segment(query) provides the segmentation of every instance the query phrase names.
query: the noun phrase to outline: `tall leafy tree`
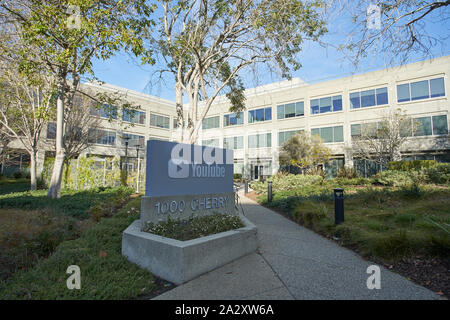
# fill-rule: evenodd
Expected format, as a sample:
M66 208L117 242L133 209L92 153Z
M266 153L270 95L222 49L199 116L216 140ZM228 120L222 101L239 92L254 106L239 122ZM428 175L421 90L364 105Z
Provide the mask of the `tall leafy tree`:
M324 4L321 0L306 1L294 0L261 0L257 1L249 0L158 0L158 10L154 12L159 15L158 29L151 43L153 51L159 53L163 63L160 75L167 71L173 75L175 82L176 105L178 118L178 140L194 144L203 120L209 111L212 104L219 94L225 94L231 104L230 111L238 112L245 108L244 86L241 75L257 66L264 66L265 70L279 70L283 77L289 78L291 69L297 70L301 66L298 60L298 54L302 49L302 45L305 40L317 40L326 30L320 12ZM189 111L183 110L183 96L187 97L189 104Z
M11 26L20 39L25 49L19 52L21 68L24 73L30 74L34 73L38 64L45 66L45 71L56 78L57 89L56 100L56 157L48 193L49 197L56 198L60 196L62 173L65 156L64 143L64 112L70 112L73 103L73 99L83 77L93 77L92 62L94 58L107 59L120 49L129 50L137 55L144 53L143 40L148 37L152 26L150 16L152 12L152 5L143 0L20 0L12 1L0 0L0 22ZM151 62L151 55L146 52L144 62ZM7 49L8 43L2 45ZM31 49L35 54L30 54Z

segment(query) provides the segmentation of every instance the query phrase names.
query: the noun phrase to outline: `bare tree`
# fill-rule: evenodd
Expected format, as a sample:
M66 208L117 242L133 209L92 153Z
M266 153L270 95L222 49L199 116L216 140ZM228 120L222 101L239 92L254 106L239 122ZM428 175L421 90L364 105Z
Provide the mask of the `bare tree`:
M359 128L352 133L352 142L351 151L354 158L365 160L373 161L382 168L387 167L388 161L397 161L401 160L401 148L405 142L417 129L412 118L401 111L401 109L387 111L378 122L374 122L361 124Z
M172 73L175 82L176 107L178 118L178 140L194 144L203 120L209 111L213 102L219 94L225 94L231 104L230 112L238 112L245 108L244 86L240 75L257 65L262 65L268 70L280 70L283 77L289 78L290 68L297 69L301 67L296 58L305 40L316 40L326 32L320 11L324 4L322 0L309 1L291 0L277 1L265 0L261 1L243 0L222 1L218 0L187 0L179 1L161 0L161 9L154 12L161 13L159 29L152 43L152 49L162 57L164 64L160 71ZM184 121L183 94L187 96L189 107L186 121ZM186 132L182 129L185 123Z
M19 67L10 56L4 54L4 52L0 52L0 69L3 71L0 75L0 82L2 94L0 98L0 131L9 141L18 140L29 154L31 163L30 173L31 179L31 190L36 190L37 186L37 163L37 153L41 145L41 135L49 118L55 111L53 98L55 91L55 79L49 75L43 72L34 74L30 82L30 76L24 76L21 72Z
M448 40L450 35L447 22L450 17L450 12L449 8L450 0L437 1L433 0L376 0L372 1L360 0L334 0L331 9L340 11L342 17L348 17L353 26L347 36L346 42L339 48L349 55L352 61L357 65L367 57L384 58L386 64L391 65L398 63L403 64L413 55L423 58L429 58L436 54L432 51L439 46L443 47ZM433 24L440 26L437 28L429 28Z

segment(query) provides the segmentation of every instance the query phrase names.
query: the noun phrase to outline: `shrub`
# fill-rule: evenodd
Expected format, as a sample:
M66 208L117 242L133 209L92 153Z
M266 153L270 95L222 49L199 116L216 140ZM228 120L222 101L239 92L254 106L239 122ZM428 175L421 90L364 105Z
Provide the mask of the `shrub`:
M430 182L440 184L449 184L450 182L450 163L439 163L433 167L425 168L423 171L425 175L428 182Z
M351 167L345 166L344 167L339 169L337 175L338 178L343 178L350 179L359 178L359 175L355 169Z
M18 172L14 172L13 175L14 179L19 179L23 178L23 173L20 171L16 171Z
M392 161L388 163L388 168L389 170L402 171L408 171L417 170L415 171L421 170L425 168L435 167L438 163L434 160L413 160L411 161Z
M307 187L305 186L318 185L323 182L323 177L316 175L299 175L280 173L278 173L267 180L272 182L274 192L292 190ZM252 189L258 193L267 192L267 181L265 182L255 182L251 184Z
M380 172L376 174L373 178L373 180L375 184L379 184L387 186L396 186L396 187L409 185L413 183L414 182L413 177L413 176L410 172L394 170L388 170L386 171Z
M238 173L234 173L233 175L233 179L238 180L242 180L242 174Z

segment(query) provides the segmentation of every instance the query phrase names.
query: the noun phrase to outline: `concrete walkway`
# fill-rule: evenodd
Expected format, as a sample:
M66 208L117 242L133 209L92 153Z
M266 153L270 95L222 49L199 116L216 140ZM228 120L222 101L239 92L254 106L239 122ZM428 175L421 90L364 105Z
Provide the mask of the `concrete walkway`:
M351 251L307 229L302 227L278 214L257 204L240 193L245 216L258 227L259 248L257 253L246 256L177 287L155 298L156 299L191 299L195 300L212 299L267 299L271 300L310 299L440 299L441 297L426 289L380 266L381 272L381 289L367 290L366 281L370 275L366 273L367 267L373 263L367 262Z

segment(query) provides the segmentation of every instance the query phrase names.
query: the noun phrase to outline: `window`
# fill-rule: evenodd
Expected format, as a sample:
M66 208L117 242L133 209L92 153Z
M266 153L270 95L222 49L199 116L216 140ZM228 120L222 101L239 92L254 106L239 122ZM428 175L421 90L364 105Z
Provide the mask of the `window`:
M289 131L279 132L278 135L278 145L280 146L285 142L291 139L291 137L303 130L291 130L293 131Z
M413 101L436 97L445 96L444 77L420 81L398 85L397 86L397 96L398 102Z
M433 116L432 119L433 130L433 134L436 135L448 134L448 128L447 117L446 115L443 115L439 116Z
M312 129L311 131L311 135L314 136L315 135L319 135L325 143L339 142L343 142L343 126L337 126L333 127L328 127Z
M340 111L342 110L342 96L340 95L336 95L338 96L326 97L318 99L314 99L310 100L310 102L311 114L315 114Z
M96 129L89 129L88 135L88 142L91 143L96 144L111 145L115 145L116 139L116 133L111 131Z
M96 116L100 117L105 118L117 119L118 113L118 109L116 106L112 106L107 104L104 104L98 107L92 106L90 109L90 114Z
M282 105L277 106L277 119L293 118L294 117L304 116L304 102L302 101L300 102L293 103Z
M135 148L137 144L138 145L142 148L146 147L145 146L145 137L143 136L124 133L121 138L121 144L124 148L126 146L125 142L128 141L128 147L131 148Z
M369 123L357 124L352 124L351 127L351 136L353 140L355 136L356 137L359 137L364 136L364 138L370 137L375 138L377 138L381 132L383 128L383 123L381 122L373 122Z
M244 116L243 112L239 112L238 114L235 113L224 115L224 127L229 126L235 125L239 125L244 123Z
M362 91L358 92L350 93L350 108L353 109L361 108L379 105L384 105L388 103L388 99L387 86L382 88L374 89Z
M202 123L202 129L204 130L208 129L219 128L220 126L220 116L215 116L213 117L205 118Z
M437 135L448 134L448 130L447 115L442 115L440 116L425 117L417 118L413 119L415 125L414 136L420 136Z
M271 147L271 133L268 133L264 134L248 135L248 147L251 148L266 148Z
M145 112L131 109L123 108L122 116L123 120L123 121L140 124L145 124L145 120L146 116Z
M56 139L56 124L51 122L50 121L47 125L47 136L46 134L47 139Z
M361 124L352 124L351 127L351 136L353 140L353 137L360 137L361 135Z
M243 149L243 136L238 136L234 137L228 137L224 138L224 140L223 144L225 149Z
M169 117L167 117L159 115L154 114L150 114L150 126L161 128L169 129L170 127L170 121Z
M204 146L215 147L219 147L219 139L208 139L206 140L202 140L202 145Z
M269 108L262 108L248 111L248 122L251 123L257 122L266 121L272 120L272 111L271 107L267 107Z

